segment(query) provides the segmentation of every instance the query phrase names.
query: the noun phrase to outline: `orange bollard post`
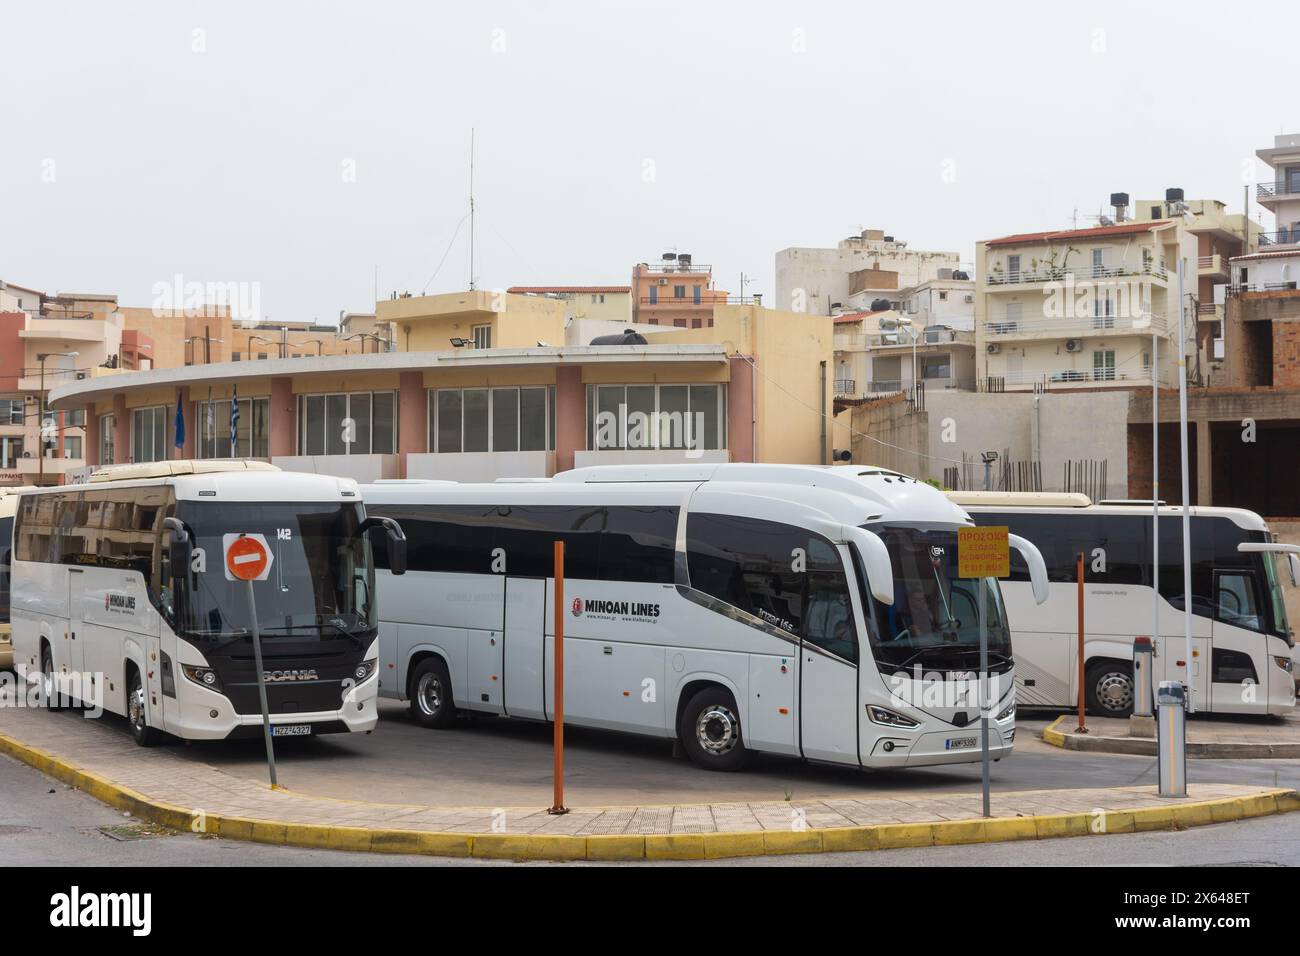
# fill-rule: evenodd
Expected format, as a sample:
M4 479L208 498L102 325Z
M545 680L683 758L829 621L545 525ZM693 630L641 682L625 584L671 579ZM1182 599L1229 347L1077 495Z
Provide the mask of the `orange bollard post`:
M564 586L564 541L555 541L554 549L555 604L554 609L555 650L554 659L554 736L553 740L554 760L553 774L554 780L553 806L547 810L551 814L565 814L569 810L565 807L563 788L564 760L564 613L565 609Z
M1078 643L1078 725L1075 732L1082 734L1087 734L1085 718L1085 662L1084 575L1084 554L1079 552L1077 562Z

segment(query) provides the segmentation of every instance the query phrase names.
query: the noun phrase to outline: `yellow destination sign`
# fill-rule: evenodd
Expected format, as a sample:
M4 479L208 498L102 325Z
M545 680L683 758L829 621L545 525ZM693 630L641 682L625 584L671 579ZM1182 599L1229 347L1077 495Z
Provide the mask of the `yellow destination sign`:
M958 576L963 579L989 577L1003 578L1010 576L1008 526L990 526L985 527L961 527L958 531Z

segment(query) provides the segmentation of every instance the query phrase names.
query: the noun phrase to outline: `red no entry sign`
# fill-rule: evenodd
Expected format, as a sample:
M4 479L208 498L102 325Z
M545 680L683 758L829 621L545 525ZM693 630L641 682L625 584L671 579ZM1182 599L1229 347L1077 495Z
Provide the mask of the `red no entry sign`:
M228 534L224 536L223 542L225 553L225 567L228 579L250 581L266 580L273 559L264 535L255 534Z

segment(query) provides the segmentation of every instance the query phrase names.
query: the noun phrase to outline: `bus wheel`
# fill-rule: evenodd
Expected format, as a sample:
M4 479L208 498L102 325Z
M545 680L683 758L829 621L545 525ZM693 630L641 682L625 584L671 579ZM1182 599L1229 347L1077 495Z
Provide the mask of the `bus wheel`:
M43 642L41 646L40 686L45 698L46 707L51 710L60 709L60 696L58 692L56 681L56 674L49 645Z
M138 670L132 670L128 688L127 701L127 715L130 731L136 743L143 747L150 747L158 743L160 736L159 731L147 725L147 716L145 690Z
M683 710L678 728L681 745L691 760L704 769L720 771L732 771L740 769L747 761L749 754L743 742L737 707L729 692L719 687L707 687L694 695Z
M1133 712L1135 689L1131 666L1118 661L1101 661L1090 665L1086 674L1087 701L1089 709L1099 715L1109 717L1127 717Z
M451 681L445 664L439 657L430 657L423 660L416 668L411 678L410 709L415 720L426 728L446 728L452 724L456 716L451 689Z

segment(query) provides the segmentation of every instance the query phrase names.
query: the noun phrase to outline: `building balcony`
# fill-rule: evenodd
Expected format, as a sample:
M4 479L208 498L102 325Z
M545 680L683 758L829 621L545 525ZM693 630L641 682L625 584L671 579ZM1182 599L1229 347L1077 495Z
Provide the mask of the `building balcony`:
M43 474L47 476L55 476L66 475L84 468L86 463L83 458L63 458L46 456L43 460L34 455L30 457L17 458L14 462L14 470L24 477L34 477Z
M1262 232L1257 235L1261 249L1268 246L1268 251L1282 251L1287 248L1300 246L1300 223L1290 229L1283 229L1271 232Z
M984 338L987 343L1019 341L1130 336L1168 335L1171 323L1163 316L1150 316L1137 319L1117 316L1095 316L1084 318L1049 318L1045 317L993 320L984 322Z
M1222 304L1210 303L1199 303L1197 306L1197 322L1216 322L1223 321L1225 314L1225 306Z
M1118 279L1147 279L1166 284L1169 277L1168 269L1154 261L1143 265L1108 267L1049 268L1040 264L1037 269L1022 269L1012 272L993 270L985 275L984 282L993 292L1013 288L1017 289L1049 283L1082 282L1095 282Z
M1288 199L1300 198L1300 181L1294 180L1284 181L1261 182L1256 185L1256 198L1259 203L1266 206Z
M987 375L980 380L980 390L987 392L1026 391L1049 391L1054 389L1103 388L1123 387L1130 388L1151 385L1151 371L1149 367L1138 367L1133 369L1119 368L1074 369L1062 368L1045 371L1040 370L1015 372L1006 371L999 375ZM1173 376L1165 375L1161 382L1162 388L1174 381Z
M1198 276L1203 277L1229 279L1228 261L1223 255L1215 254L1208 256L1202 256L1198 258Z
M833 385L833 393L835 397L843 397L856 395L856 379L835 379Z

